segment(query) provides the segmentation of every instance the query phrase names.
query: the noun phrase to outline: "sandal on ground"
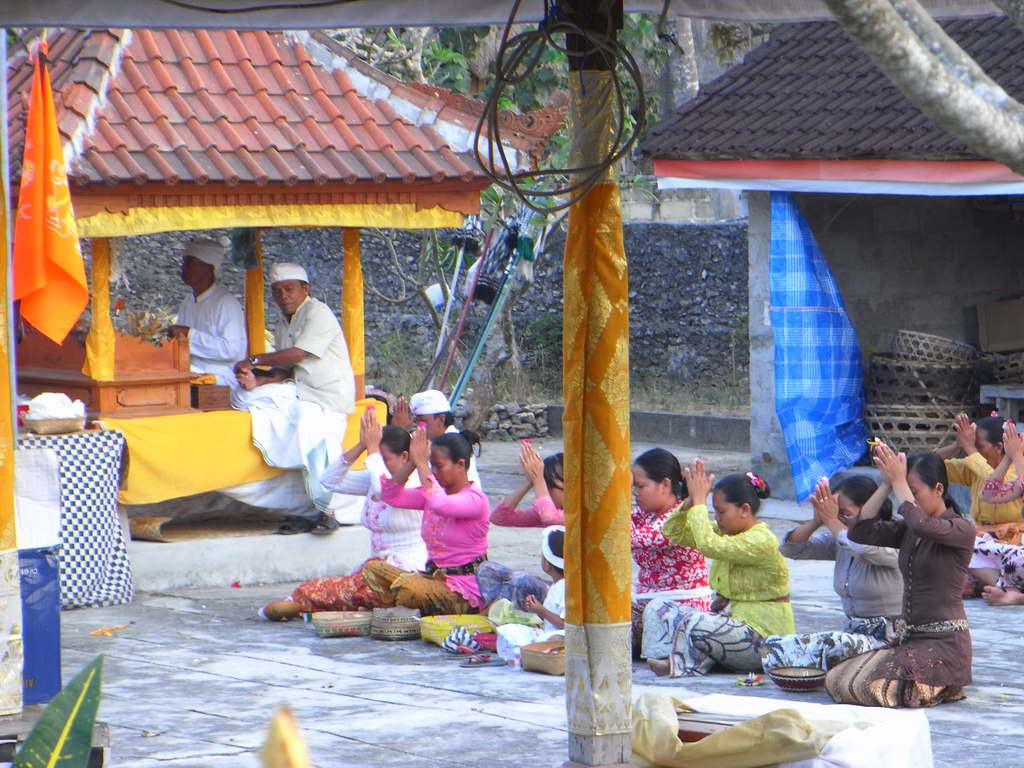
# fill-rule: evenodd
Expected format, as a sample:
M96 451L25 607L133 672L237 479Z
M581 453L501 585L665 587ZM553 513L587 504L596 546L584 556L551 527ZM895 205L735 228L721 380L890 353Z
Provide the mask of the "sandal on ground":
M294 516L290 516L283 519L278 529L277 533L281 535L292 535L310 532L317 522L308 518Z
M321 513L318 519L312 522L309 532L315 535L327 535L332 533L341 526L334 517L325 513Z
M507 666L507 661L499 657L488 654L481 654L476 656L472 656L460 663L460 667L479 667L502 666Z

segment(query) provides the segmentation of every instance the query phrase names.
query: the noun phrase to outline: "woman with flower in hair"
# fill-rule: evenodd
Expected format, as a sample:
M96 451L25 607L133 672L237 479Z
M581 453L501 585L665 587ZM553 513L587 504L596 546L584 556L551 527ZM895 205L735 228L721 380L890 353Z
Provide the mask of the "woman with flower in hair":
M750 672L761 670L760 647L764 638L771 635L795 633L795 627L789 592L789 571L785 560L778 550L778 541L767 525L757 519L761 501L769 496L769 487L765 481L753 473L727 475L716 484L714 476L706 474L702 460L696 459L686 471L686 481L694 506L677 511L664 525L663 531L670 540L682 546L693 546L713 561L710 573L710 585L717 595L710 612L688 610L673 618L671 647L658 649L645 645L644 650L651 668L659 675L686 676L707 674L716 664L732 671ZM713 490L714 524L710 521L705 500ZM645 639L648 618L645 611Z

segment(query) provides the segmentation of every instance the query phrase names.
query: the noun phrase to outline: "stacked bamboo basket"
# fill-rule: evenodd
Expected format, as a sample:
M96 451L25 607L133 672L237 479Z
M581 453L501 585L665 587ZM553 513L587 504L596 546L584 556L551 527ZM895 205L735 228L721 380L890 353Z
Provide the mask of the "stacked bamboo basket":
M900 451L909 452L934 450L955 438L953 423L958 412L973 413L977 408L979 351L971 345L955 340L909 330L898 330L893 334L890 354L876 354L871 361L865 383L866 393L865 420L870 433Z

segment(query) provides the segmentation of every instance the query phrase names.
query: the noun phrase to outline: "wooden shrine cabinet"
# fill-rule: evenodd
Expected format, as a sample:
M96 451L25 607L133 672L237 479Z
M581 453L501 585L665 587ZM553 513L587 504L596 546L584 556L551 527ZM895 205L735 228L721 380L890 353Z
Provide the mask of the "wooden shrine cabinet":
M190 386L189 345L187 340L167 339L159 346L131 335L115 331L115 373L112 381L98 381L81 373L85 358L84 336L70 334L59 346L26 323L26 332L17 349L17 392L30 397L46 392L65 392L70 398L84 401L89 417L115 416L120 417L165 415L192 412Z

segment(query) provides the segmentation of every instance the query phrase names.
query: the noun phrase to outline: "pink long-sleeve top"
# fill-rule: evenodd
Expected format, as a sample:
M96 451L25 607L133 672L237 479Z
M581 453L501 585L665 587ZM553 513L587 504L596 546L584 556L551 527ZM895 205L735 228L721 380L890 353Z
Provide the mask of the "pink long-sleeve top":
M438 567L454 567L464 565L486 554L490 509L488 499L475 483L471 483L456 493L449 495L430 477L426 485L418 488L408 488L382 476L382 501L397 507L423 510L421 533L430 560ZM465 598L470 605L477 608L484 606L475 574L446 575L446 584L449 589Z
M516 527L545 527L553 525L564 525L564 511L555 506L550 496L536 497L530 506L519 508L500 502L491 513L491 523L501 526Z

